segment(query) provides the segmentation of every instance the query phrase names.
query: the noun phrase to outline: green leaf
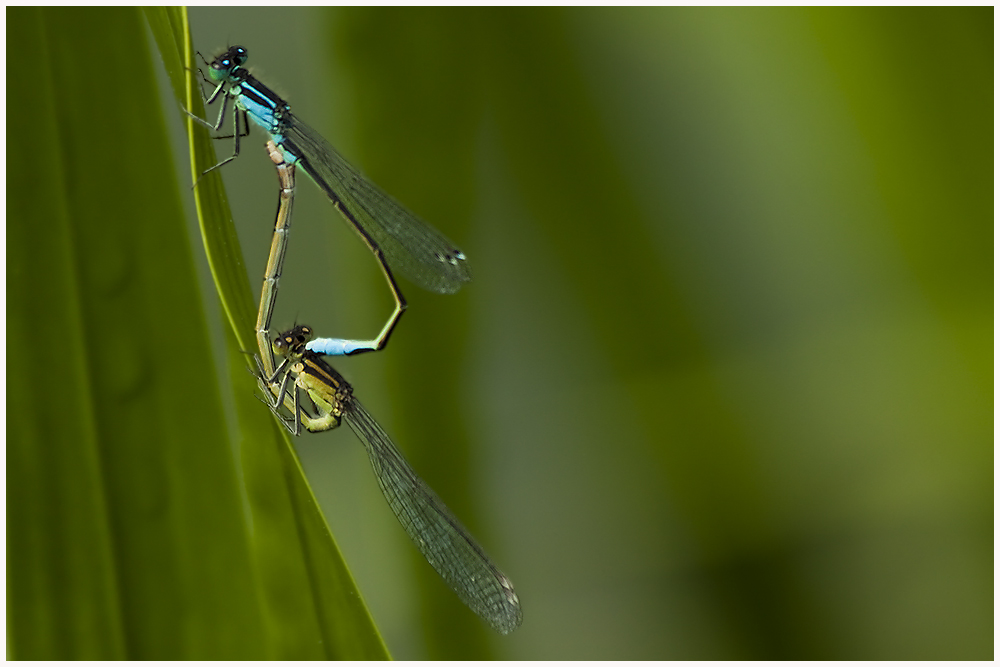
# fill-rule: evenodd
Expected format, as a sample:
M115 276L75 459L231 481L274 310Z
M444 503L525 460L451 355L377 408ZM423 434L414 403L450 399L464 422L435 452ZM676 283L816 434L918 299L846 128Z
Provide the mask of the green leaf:
M141 14L136 9L14 8L8 12L9 89L19 94L8 110L10 126L28 129L8 138L8 532L8 653L13 659L310 659L386 657L386 651L313 498L291 446L253 393L255 386L242 350L252 349L252 299L219 177L207 176L196 190L206 250L228 323L227 359L213 359L180 200L191 190L176 182ZM202 112L190 76L190 55L183 9L146 10L175 94L187 91L189 108ZM239 470L229 441L215 367L227 363L238 419ZM199 128L192 133L194 170L199 172L214 162L209 138ZM125 77L113 75L126 63Z

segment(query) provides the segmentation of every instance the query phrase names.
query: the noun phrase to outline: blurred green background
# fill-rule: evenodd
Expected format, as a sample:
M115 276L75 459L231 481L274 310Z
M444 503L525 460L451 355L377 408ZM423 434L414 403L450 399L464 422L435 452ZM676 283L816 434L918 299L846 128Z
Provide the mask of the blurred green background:
M403 281L410 308L386 351L336 363L417 469L470 528L515 583L524 607L524 626L510 637L494 636L456 600L410 545L385 505L360 446L346 429L295 441L308 478L384 640L395 658L620 659L993 659L992 365L993 10L985 8L300 9L190 9L193 46L209 57L233 43L248 48L250 69L377 183L460 245L473 263L474 282L455 297L428 294ZM303 174L274 327L307 322L324 336L370 337L392 308L374 261ZM255 296L265 263L278 193L256 128L223 174ZM193 220L182 119L163 74L150 115L164 114L171 152L147 146L147 158L176 171L163 181L188 207L191 254L220 375L227 366L221 319ZM32 313L8 307L8 360L25 349L10 340ZM94 74L129 90L130 72L108 61ZM185 337L185 311L164 305L175 339ZM14 185L8 175L8 260L11 265ZM8 436L15 440L19 406L8 397ZM213 420L193 388L188 403L200 420ZM8 74L32 55L8 49ZM214 428L238 431L228 407ZM8 149L8 174L23 155ZM8 369L8 395L21 376ZM64 114L83 100L65 96ZM8 81L8 114L17 95Z

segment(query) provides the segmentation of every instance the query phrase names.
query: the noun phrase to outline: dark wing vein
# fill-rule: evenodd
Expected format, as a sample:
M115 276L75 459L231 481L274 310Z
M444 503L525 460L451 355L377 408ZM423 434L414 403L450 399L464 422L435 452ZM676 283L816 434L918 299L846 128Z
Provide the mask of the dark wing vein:
M509 579L504 575L441 500L415 473L384 431L356 399L352 397L342 417L364 443L380 486L388 503L411 539L428 561L464 603L503 635L520 626L522 616L519 600Z
M290 113L287 118L285 145L300 158L300 165L335 204L339 202L345 210L382 250L390 266L424 288L438 293L453 293L472 278L465 255L442 234L418 218L365 177L343 157L320 135Z

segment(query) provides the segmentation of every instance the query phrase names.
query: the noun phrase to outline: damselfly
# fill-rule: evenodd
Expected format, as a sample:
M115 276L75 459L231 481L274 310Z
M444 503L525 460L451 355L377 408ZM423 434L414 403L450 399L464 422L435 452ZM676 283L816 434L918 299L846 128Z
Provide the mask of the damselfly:
M411 539L427 560L464 603L501 634L508 634L520 625L522 618L520 603L511 583L430 487L418 477L386 433L355 397L351 386L316 353L306 348L313 332L308 326L300 325L278 336L272 343L273 353L283 360L273 374L266 376L259 360L260 381L269 387L280 384L270 408L292 434L299 435L302 425L311 432L331 430L345 420L364 445L385 498ZM278 411L289 393L292 398L292 416L290 420ZM308 414L302 403L303 391L313 405L316 415Z
M236 45L207 64L209 77L216 86L205 102L210 105L222 95L222 104L215 124L194 116L195 120L216 131L223 125L229 101L233 100L233 155L210 168L206 173L234 160L239 154L240 138L249 134L249 119L265 130L288 164L300 166L327 196L378 259L397 303L394 315L375 343L375 349L381 349L405 308L405 301L394 279L390 265L424 288L441 293L453 293L471 278L465 254L445 237L399 204L361 174L321 136L292 113L288 104L254 77L243 66L248 57L246 49Z
M279 202L268 260L263 282L256 328L256 336L261 359L267 376L271 375L274 369L269 336L270 326L287 248L291 224L295 185L296 164L287 162L284 155L270 139L266 146L269 157L276 166L279 182ZM397 299L397 306L377 338L368 340L321 338L310 341L309 349L324 355L343 356L382 349L406 305ZM385 273L391 288L394 284L390 273Z

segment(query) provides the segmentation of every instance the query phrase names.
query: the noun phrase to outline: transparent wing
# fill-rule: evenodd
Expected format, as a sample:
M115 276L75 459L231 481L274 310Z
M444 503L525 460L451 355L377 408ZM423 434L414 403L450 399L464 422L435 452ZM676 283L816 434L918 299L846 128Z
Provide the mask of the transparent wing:
M453 293L472 278L463 253L442 234L415 216L365 177L344 158L320 135L292 114L285 117L286 124L283 145L300 159L300 165L350 221L381 248L390 266L424 288L438 293Z
M358 401L352 397L344 406L343 418L365 445L378 481L388 503L411 539L428 561L464 603L503 635L520 626L522 614L518 598L509 579L502 573L440 499L415 473L384 431Z

